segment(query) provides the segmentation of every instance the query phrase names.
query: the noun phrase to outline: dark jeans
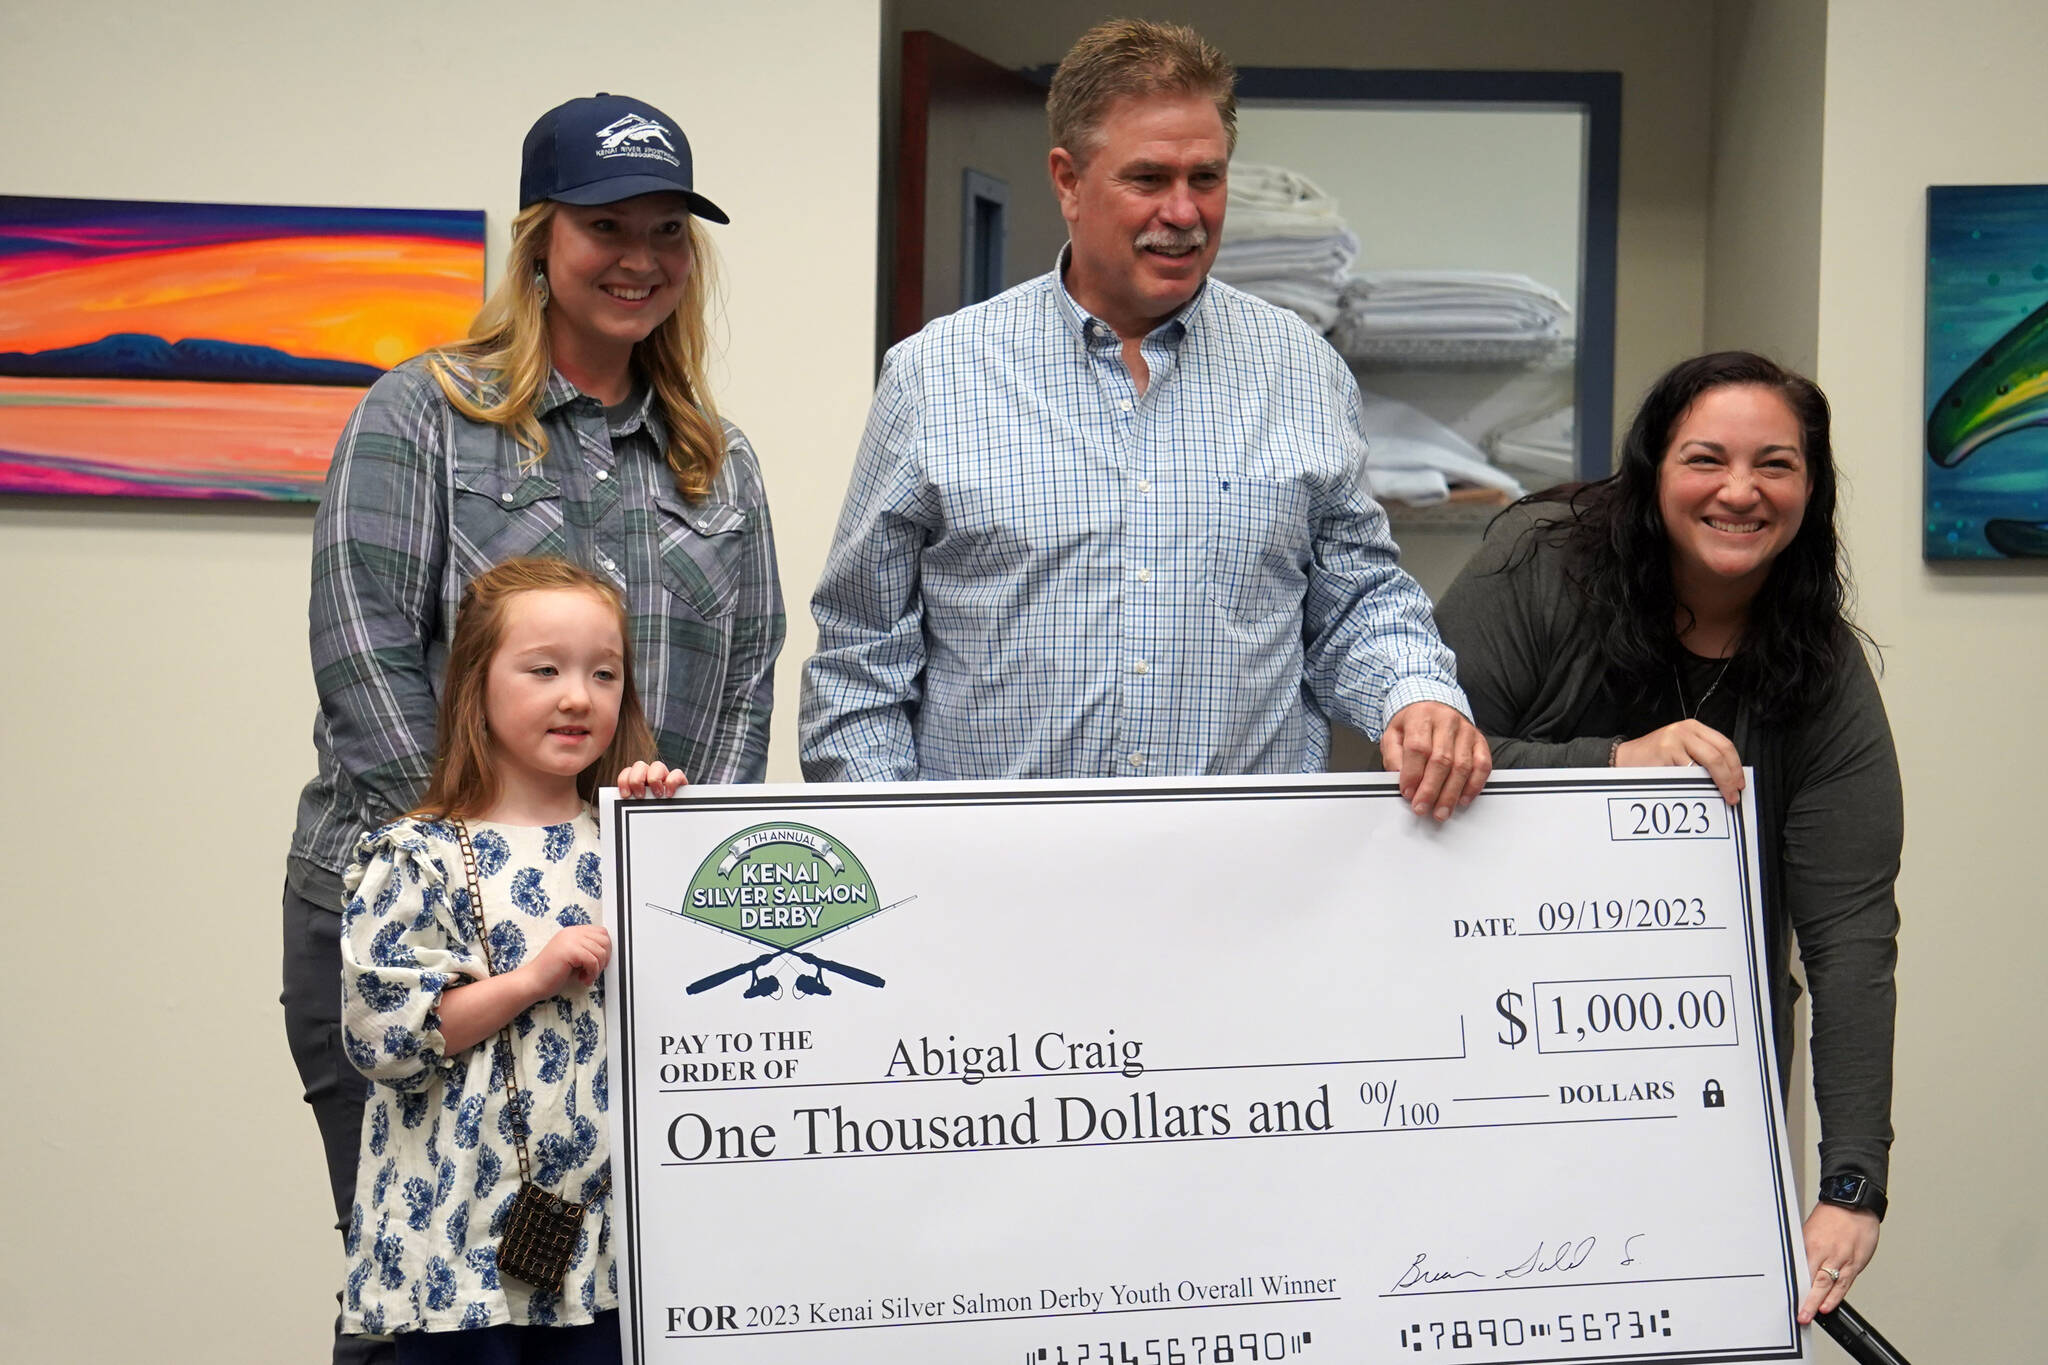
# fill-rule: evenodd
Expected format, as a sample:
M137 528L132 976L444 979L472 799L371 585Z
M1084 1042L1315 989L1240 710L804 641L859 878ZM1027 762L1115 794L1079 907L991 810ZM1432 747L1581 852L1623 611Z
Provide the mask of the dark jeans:
M395 1337L397 1365L619 1365L623 1355L617 1311L600 1312L590 1324L565 1327L499 1325L475 1330L437 1333L405 1333Z
M290 862L283 900L283 1004L289 1045L323 1141L338 1230L346 1230L353 1206L362 1120L369 1084L344 1055L340 1022L341 972L339 941L343 893L339 876L296 860ZM337 1317L333 1365L389 1365L395 1359L390 1343L340 1335Z

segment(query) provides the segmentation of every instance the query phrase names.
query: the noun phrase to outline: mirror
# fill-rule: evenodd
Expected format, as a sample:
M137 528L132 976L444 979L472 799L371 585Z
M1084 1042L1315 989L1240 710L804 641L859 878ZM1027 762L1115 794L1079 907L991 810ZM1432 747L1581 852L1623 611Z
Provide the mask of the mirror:
M1524 489L1607 472L1610 450L1620 86L1614 73L1362 71L1251 68L1240 72L1239 140L1233 166L1233 205L1215 275L1295 308L1324 330L1359 378L1383 453L1403 466L1430 463L1418 450L1434 443L1503 471ZM1325 276L1315 297L1304 300L1271 273L1285 241L1253 234L1287 231L1286 190L1292 188L1298 211L1321 200L1350 237L1351 260ZM1427 504L1442 500L1442 489L1405 497L1398 476L1377 489L1394 500ZM1480 505L1494 506L1513 488L1495 478ZM1281 167L1306 183L1292 184L1269 169Z

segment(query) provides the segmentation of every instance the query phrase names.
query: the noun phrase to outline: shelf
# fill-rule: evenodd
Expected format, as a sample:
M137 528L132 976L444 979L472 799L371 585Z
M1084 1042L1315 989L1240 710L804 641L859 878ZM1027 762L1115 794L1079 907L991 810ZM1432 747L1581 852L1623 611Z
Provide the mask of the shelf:
M1382 503L1398 541L1401 532L1446 533L1471 533L1483 531L1492 518L1512 502L1506 492L1494 489L1464 488L1453 490L1447 500L1441 503L1418 507L1396 501Z
M1406 369L1478 369L1563 370L1573 365L1575 346L1570 337L1474 339L1425 336L1365 338L1339 351L1355 371L1371 371Z

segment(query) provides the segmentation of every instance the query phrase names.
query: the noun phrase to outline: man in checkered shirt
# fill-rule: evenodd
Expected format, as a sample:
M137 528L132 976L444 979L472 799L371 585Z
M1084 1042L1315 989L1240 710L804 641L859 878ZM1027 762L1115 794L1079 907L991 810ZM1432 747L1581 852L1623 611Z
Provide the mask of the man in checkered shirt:
M1207 278L1220 238L1235 128L1234 69L1206 41L1180 26L1116 20L1084 34L1056 72L1049 101L1051 178L1071 236L1055 271L928 326L889 352L827 565L812 602L820 643L805 672L800 743L805 775L814 782L1320 772L1326 765L1331 716L1374 736L1416 812L1443 820L1478 793L1492 767L1421 588L1401 570L1383 511L1364 490L1358 389L1342 359L1296 316Z

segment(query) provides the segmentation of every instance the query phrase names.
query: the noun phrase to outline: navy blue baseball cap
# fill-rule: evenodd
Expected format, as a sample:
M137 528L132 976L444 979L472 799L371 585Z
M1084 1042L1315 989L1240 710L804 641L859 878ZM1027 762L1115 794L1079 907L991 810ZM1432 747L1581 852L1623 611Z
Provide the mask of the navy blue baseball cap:
M731 221L722 209L693 189L692 157L688 141L677 124L652 106L629 97L601 94L572 100L547 112L533 126L524 140L519 202L521 210L545 199L579 205L608 204L645 193L681 192L695 216L722 224Z

